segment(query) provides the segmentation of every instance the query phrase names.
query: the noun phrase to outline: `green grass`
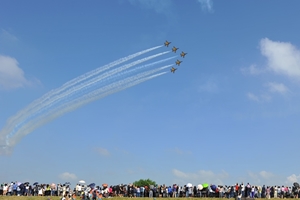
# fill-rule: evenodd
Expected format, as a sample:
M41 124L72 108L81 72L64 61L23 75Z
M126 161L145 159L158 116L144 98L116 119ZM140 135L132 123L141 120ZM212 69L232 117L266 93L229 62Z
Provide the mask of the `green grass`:
M0 200L48 200L49 197L52 200L60 200L61 198L62 197L52 196L54 197L38 196L4 196L0 196ZM115 200L133 200L133 199L137 200L139 199L148 200L151 198L132 198L122 197L124 198L118 197L110 198L110 199ZM204 200L221 200L223 199L215 198L175 198L178 199L187 200L187 199L191 200L195 200L199 199ZM174 198L157 198L155 199L164 200L174 200ZM76 200L80 200L80 198L78 197L76 197ZM108 199L109 198L104 198L102 200Z

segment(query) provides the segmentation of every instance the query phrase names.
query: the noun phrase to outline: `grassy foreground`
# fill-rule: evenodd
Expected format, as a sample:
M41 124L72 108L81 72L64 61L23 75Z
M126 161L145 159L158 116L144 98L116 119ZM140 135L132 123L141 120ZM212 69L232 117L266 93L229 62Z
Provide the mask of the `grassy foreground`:
M36 196L0 196L0 200L48 200L49 197L52 200L60 200L61 198L62 197L52 196L54 197ZM133 198L121 197L123 198L118 197L110 198L110 199L115 200L131 200L136 199L136 200L140 199L147 200L154 200L151 198ZM190 200L199 200L203 199L208 200L223 200L225 199L213 198L177 198L175 199ZM155 199L164 200L174 200L174 198L157 198ZM80 200L80 198L78 197L76 197L76 200ZM108 199L107 198L103 198L102 200Z

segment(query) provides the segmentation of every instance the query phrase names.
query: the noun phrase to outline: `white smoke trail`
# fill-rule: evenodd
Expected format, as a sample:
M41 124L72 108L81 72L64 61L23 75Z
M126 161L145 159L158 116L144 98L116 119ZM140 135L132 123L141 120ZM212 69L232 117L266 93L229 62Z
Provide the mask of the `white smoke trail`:
M111 77L113 75L123 71L136 65L147 61L154 58L161 56L170 52L171 51L168 51L164 52L147 57L133 62L122 66L118 68L111 70L103 74L87 80L88 81L81 83L83 84L76 85L70 89L63 93L54 97L50 100L43 104L40 104L40 107L37 106L36 108L32 109L32 113L36 112L38 110L43 111L43 107L45 109L49 108L60 100L64 98L69 97L75 93L78 92L82 91L82 90L99 82L103 82L107 81L106 77L107 78ZM158 61L142 66L143 67L147 67L155 65L169 60L175 57L170 57L172 58L168 58ZM119 74L117 75L121 75L123 74Z
M109 78L113 76L111 75L117 74L117 76L122 76L123 74L119 72L121 72L129 68L141 63L157 57L165 54L170 52L171 51L168 51L150 56L133 62L109 71L101 75L94 77L96 78L89 79L85 82L81 83L83 84L76 85L72 88L60 94L53 97L47 101L39 105L27 112L25 116L23 116L15 126L11 126L11 129L6 131L10 131L9 137L17 132L20 127L28 121L29 121L33 118L38 116L40 114L45 110L49 109L53 109L52 107L58 104L64 100L68 102L67 98L72 98L73 93L79 92L96 83L100 81L104 82L108 80L104 78ZM151 63L140 67L135 68L133 71L139 70L140 69L158 64L169 60L172 59L177 56L173 56L173 57L168 58Z
M141 73L119 81L103 87L95 91L81 97L65 104L60 106L54 110L50 110L49 113L46 113L42 116L27 123L27 124L17 131L17 133L10 138L6 138L6 145L2 146L2 153L9 153L19 140L23 137L31 132L37 128L54 119L62 115L88 103L104 97L106 96L125 89L133 86L156 77L160 76L168 72L158 73L160 74L150 75L173 65L167 65L167 66ZM0 152L1 155L1 149Z
M59 88L52 90L35 101L34 101L25 108L20 111L15 115L11 117L7 120L6 126L9 126L9 124L17 124L16 120L17 121L21 119L19 118L23 119L24 115L25 114L29 112L37 106L45 101L46 101L55 95L89 78L107 70L113 67L123 63L139 56L144 54L162 47L164 45L158 45L160 46L153 47L136 53L122 58L117 60L113 62L98 68L84 74L78 77L71 80L64 84ZM1 136L1 131L0 133L0 138ZM27 116L26 114L25 117Z

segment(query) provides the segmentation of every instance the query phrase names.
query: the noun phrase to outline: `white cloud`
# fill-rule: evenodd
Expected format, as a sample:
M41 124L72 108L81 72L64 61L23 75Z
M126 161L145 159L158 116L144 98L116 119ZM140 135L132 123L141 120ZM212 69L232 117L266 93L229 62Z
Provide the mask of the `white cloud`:
M250 172L249 170L248 174L249 178L250 178L251 182L256 183L260 183L261 181L258 174L257 174L253 172Z
M286 42L281 42L273 41L267 38L261 40L260 45L261 53L267 58L268 62L268 69L278 74L282 74L286 76L295 78L300 79L300 51L294 46L290 43Z
M25 78L24 71L17 65L19 64L16 59L11 57L7 56L0 55L0 89L11 89L18 88L30 85L31 83Z
M248 94L247 92L247 97L251 100L259 102L259 97L255 95L254 94L249 92Z
M267 179L269 179L273 177L275 175L273 173L265 171L261 171L260 173L259 171L259 174L262 178Z
M77 176L74 174L67 172L65 172L61 174L60 173L59 178L66 181L75 180L77 179Z
M202 92L207 92L214 93L218 92L218 89L219 91L218 85L216 81L212 79L208 80L203 84L199 86L199 91Z
M247 173L248 177L245 177L245 181L246 180L254 185L258 185L262 184L273 185L284 181L282 179L280 176L277 176L270 172L263 170L259 172L254 172L248 171Z
M290 176L288 176L286 181L287 183L291 183L298 182L299 179L300 181L300 175L296 176L298 175L293 174Z
M188 174L176 169L173 169L172 172L175 176L181 178L186 179L190 177L191 177L192 174Z
M271 100L271 96L270 96L266 94L256 95L252 93L248 92L247 95L247 96L250 100L262 103L263 102L269 102Z
M269 90L270 92L284 94L288 92L289 90L285 85L281 83L270 82L265 85L269 88Z
M190 155L193 153L189 151L185 151L176 147L176 148L168 150L172 153L174 153L178 155Z
M107 149L103 148L96 148L96 152L102 156L109 156L110 154L110 153Z
M13 42L18 41L18 38L12 34L10 33L6 30L2 29L0 34L0 38L5 41L9 41Z
M129 0L130 3L134 5L139 5L145 8L150 9L154 9L157 13L161 13L168 14L170 13L170 6L172 5L172 1L170 0Z
M200 170L196 172L192 173L184 172L177 169L173 169L172 171L173 175L177 178L176 182L180 184L185 184L189 182L196 184L201 183L205 183L203 182L218 184L223 184L225 180L229 178L229 174L227 172L223 171L220 173L215 173L209 170Z
M251 66L247 68L241 68L241 72L244 74L257 75L262 73L266 71L266 70L259 68L254 64L253 65L249 65Z
M213 12L213 1L211 0L196 0L201 4L202 10L205 10L210 12Z

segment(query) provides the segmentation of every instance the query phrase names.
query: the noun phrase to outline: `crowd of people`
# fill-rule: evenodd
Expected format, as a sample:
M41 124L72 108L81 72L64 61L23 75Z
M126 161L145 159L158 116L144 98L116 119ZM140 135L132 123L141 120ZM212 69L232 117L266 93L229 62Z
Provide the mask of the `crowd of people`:
M64 199L74 199L78 197L83 200L95 200L119 196L120 197L150 197L148 198L159 197L205 197L232 198L240 199L244 197L255 198L298 198L299 192L300 192L298 183L294 183L292 187L284 186L259 186L251 185L248 183L244 185L243 183L229 186L216 185L212 184L202 184L195 186L189 183L189 184L181 186L176 184L169 186L164 185L136 186L132 184L126 185L122 184L111 186L104 184L98 186L94 183L87 185L80 183L76 184L73 189L70 183L66 182L65 184L43 184L33 183L32 185L29 183L12 182L10 183L3 183L0 187L0 195L14 196L60 196Z

